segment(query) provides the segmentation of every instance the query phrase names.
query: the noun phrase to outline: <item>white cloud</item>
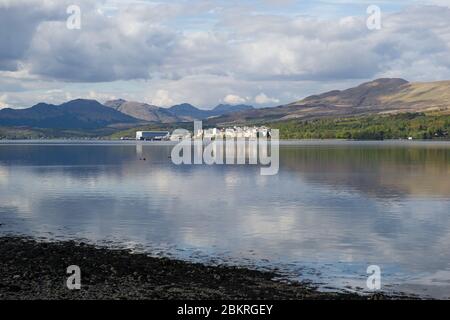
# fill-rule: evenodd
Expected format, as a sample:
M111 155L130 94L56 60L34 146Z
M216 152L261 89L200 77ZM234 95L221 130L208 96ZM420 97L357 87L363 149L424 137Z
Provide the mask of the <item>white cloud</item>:
M262 93L260 93L254 99L257 104L264 104L275 103L279 103L279 99L273 98L268 97L266 94Z
M93 100L102 101L100 102L117 99L118 98L114 95L109 94L105 93L100 93L94 90L90 90L88 94L88 98ZM70 98L70 93L69 96ZM66 99L69 100L71 99Z
M245 103L247 101L246 99L241 97L237 95L231 94L227 94L223 100L223 101L228 104L232 104L232 105Z
M159 89L161 90L157 90L155 96L151 99L151 103L154 105L161 106L170 106L174 104L174 101L170 96L169 92L166 90Z
M366 13L363 9L360 15L340 17L309 16L292 13L285 15L268 12L256 12L257 8L249 4L230 5L215 1L173 2L155 2L106 0L101 2L90 0L78 0L82 9L82 30L69 30L65 27L66 7L72 1L40 0L12 1L0 0L0 83L11 105L35 104L39 99L58 100L66 96L89 96L89 91L95 91L97 96L129 96L137 100L145 98L153 103L163 105L185 102L207 106L223 101L234 104L247 102L252 99L259 104L285 103L308 94L320 92L322 88L334 88L384 76L402 77L414 81L450 79L450 8L434 6L413 6L395 13L383 12L383 29L370 32L365 25ZM50 89L64 89L65 93L45 93ZM278 1L267 0L271 9ZM437 5L445 2L436 0Z
M7 95L5 94L1 95L0 96L0 109L7 108L8 106L7 102L6 104L7 99Z

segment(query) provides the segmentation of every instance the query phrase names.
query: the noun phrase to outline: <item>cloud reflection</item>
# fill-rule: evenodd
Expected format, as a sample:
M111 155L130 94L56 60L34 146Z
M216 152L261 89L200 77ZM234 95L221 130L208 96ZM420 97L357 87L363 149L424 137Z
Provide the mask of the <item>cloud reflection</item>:
M445 146L416 148L362 145L358 147L345 145L282 146L280 152L280 173L275 176L261 176L256 166L174 166L169 159L170 145L144 145L137 154L135 145L70 146L1 146L0 161L0 219L7 221L6 229L38 236L58 236L86 238L92 241L111 240L156 248L183 249L191 252L198 250L213 255L222 255L235 259L267 259L272 263L286 263L298 266L303 263L336 264L343 262L362 266L373 263L396 270L389 281L402 281L416 276L423 281L433 282L428 278L449 272L450 256L447 249L450 241L449 148ZM354 277L364 274L364 269L358 270Z

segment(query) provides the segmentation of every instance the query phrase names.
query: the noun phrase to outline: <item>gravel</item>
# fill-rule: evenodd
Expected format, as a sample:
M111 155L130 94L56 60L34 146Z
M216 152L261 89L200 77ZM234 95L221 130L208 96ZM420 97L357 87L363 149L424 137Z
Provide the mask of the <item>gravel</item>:
M291 283L272 280L279 275L275 273L257 271L244 268L224 266L209 266L164 258L156 258L141 254L134 254L127 250L116 250L69 241L61 242L38 242L32 239L17 237L0 237L0 299L124 299L129 300L154 299L212 300L237 299L250 300L331 299L381 299L400 298L380 294L369 296L363 296L351 293L322 293L309 284L297 282ZM68 276L66 268L71 265L78 265L81 270L81 290L68 290L66 283Z

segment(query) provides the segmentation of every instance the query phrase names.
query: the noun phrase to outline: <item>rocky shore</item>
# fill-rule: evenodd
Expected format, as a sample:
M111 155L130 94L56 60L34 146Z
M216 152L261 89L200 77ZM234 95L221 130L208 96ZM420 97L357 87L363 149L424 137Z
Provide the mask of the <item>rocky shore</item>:
M124 250L114 250L70 241L45 243L18 237L0 237L0 299L254 299L258 300L271 299L373 299L396 298L382 295L370 296L342 293L321 293L308 284L298 283L288 283L274 280L275 273L258 271L241 268L220 266L214 267L163 258L154 258ZM81 290L69 290L65 284L70 275L66 273L69 265L78 265L81 270Z

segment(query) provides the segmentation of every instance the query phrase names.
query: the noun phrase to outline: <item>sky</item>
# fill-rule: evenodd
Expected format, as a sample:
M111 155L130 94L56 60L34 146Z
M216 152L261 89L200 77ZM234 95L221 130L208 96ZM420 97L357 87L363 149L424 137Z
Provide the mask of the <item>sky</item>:
M313 94L336 89L342 89L381 77L400 77L412 82L450 80L450 0L383 0L377 1L351 0L171 0L150 1L138 0L0 0L0 108L25 108L41 102L58 104L76 98L96 99L101 102L119 98L167 107L175 104L187 102L207 110L221 103L236 104L246 103L259 107L275 106L292 102ZM369 28L367 22L373 21L373 11L367 11L372 4L380 9L380 28ZM66 10L73 4L80 9L79 17ZM72 28L74 22L80 21L79 28Z

